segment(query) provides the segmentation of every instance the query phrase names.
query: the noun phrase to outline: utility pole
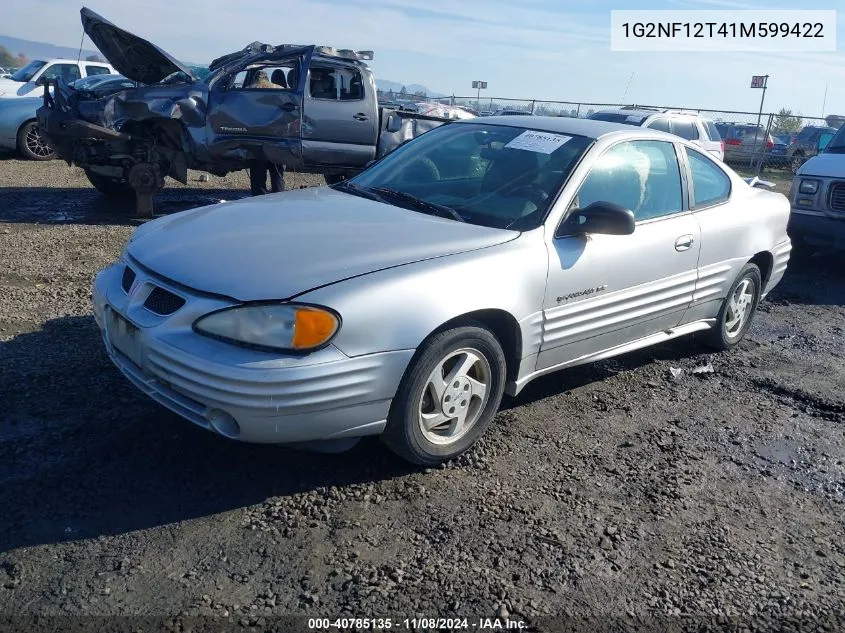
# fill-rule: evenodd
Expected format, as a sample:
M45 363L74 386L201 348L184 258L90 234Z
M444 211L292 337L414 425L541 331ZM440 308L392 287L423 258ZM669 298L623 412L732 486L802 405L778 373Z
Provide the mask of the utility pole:
M825 87L824 95L823 99L822 112L821 116L823 119L825 115L826 99L828 88L828 84L826 84Z

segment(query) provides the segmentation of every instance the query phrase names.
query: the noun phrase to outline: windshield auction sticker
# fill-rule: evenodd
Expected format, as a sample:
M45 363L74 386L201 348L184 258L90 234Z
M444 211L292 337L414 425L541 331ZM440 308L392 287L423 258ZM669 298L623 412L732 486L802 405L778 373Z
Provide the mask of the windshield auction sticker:
M503 147L514 149L518 149L536 152L536 153L551 154L573 137L564 135L552 133L528 130L513 139Z

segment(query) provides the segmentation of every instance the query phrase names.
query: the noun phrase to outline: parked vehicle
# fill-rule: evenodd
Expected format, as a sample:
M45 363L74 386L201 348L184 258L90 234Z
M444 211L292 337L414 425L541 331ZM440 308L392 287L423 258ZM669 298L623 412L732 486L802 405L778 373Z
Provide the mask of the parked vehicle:
M650 108L636 106L596 112L586 118L591 119L619 123L649 128L674 134L692 142L698 145L712 155L720 160L724 159L724 146L719 131L711 121L697 113L691 113L677 110Z
M838 129L827 126L805 126L797 135L787 149L786 154L789 163L794 173L795 173L804 162L818 153L818 145L821 135L825 134L835 134Z
M252 160L261 159L287 165L288 170L324 174L329 181L340 181L414 136L444 123L445 119L379 108L373 74L363 60L371 59L373 54L313 46L252 44L242 50L213 60L206 80L194 79L191 70L151 43L121 29L85 7L81 12L84 30L101 51L125 77L145 85L88 101L60 80L52 98L48 93L37 117L61 157L83 168L94 186L105 194L135 192L139 213L152 214L152 196L162 185L166 175L186 184L189 167L220 175L247 168ZM262 72L270 81L256 83Z
M0 149L17 150L25 157L32 160L51 160L56 157L55 151L46 135L42 133L36 114L38 109L44 102L41 96L15 99L0 99ZM135 87L135 83L120 75L112 74L101 74L79 79L71 85L78 94L86 94L93 98L97 95L116 90Z
M772 136L766 134L764 127L751 124L728 122L716 122L715 126L721 134L724 144L724 161L733 164L743 163L747 165L762 158L765 162L774 146L774 140Z
M48 81L60 79L66 83L70 83L84 77L102 74L116 74L114 68L109 64L104 63L63 59L53 59L49 60L34 60L10 75L9 77L0 79L0 99L12 98L39 97L43 94L43 87Z
M680 137L647 129L564 117L492 117L445 124L413 140L349 180L327 188L304 189L190 210L153 220L136 229L119 261L96 275L93 291L94 313L112 361L146 394L194 423L229 438L252 442L299 442L378 435L401 456L421 465L455 458L474 444L491 422L504 392L515 396L535 377L700 331L716 349L730 349L743 338L760 300L782 279L790 255L789 204L783 195L750 186L721 162Z
M36 111L42 102L41 98L31 97L18 99L0 99L0 149L13 151L18 150L23 156L32 160L52 160L55 156L55 151L42 133L35 116Z
M773 137L774 143L771 150L765 157L765 165L772 167L781 167L791 164L788 155L789 144L784 141L784 137L775 136L777 137Z
M800 166L792 183L790 193L791 207L790 232L797 240L809 245L823 245L845 248L845 125L834 134L830 132L822 132L819 136L815 150L816 155Z

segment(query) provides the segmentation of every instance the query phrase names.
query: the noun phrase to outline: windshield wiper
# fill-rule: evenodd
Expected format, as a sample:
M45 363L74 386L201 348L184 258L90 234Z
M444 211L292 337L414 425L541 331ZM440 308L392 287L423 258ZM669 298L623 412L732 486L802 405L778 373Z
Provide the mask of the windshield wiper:
M384 199L380 196L367 189L362 188L359 186L347 181L343 181L329 186L333 189L368 199L385 203Z
M368 190L389 198L406 203L412 206L417 210L452 219L461 222L467 221L459 213L450 207L426 201L411 194L401 191L385 187L372 187Z

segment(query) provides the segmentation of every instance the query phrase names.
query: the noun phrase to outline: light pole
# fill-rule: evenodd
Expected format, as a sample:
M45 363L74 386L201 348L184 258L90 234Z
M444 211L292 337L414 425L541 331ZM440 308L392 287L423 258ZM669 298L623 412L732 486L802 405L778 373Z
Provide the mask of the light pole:
M480 112L480 93L481 89L487 89L487 81L472 81L472 88L477 89L477 95L476 110Z
M750 165L748 166L753 168L757 144L757 139L759 134L760 124L767 85L768 75L762 76L752 76L751 89L762 89L762 93L760 107L758 115L757 126L755 130L755 136ZM763 149L760 156L764 155L767 141L767 138L762 138ZM760 163L762 166L762 159Z

